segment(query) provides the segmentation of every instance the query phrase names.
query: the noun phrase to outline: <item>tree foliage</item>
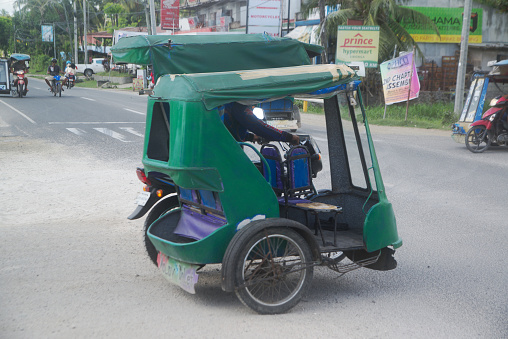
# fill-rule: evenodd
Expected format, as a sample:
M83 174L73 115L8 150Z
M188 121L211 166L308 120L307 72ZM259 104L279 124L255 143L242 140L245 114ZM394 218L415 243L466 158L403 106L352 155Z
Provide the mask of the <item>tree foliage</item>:
M4 57L8 55L9 43L11 41L12 37L12 20L10 17L6 16L1 16L0 19L0 49L3 53Z
M73 0L16 0L14 4L15 12L11 19L12 30L6 30L0 25L0 49L5 49L6 55L14 52L30 54L34 61L34 55L42 54L50 56L54 56L53 43L42 41L41 25L55 25L56 55L65 52L67 56L74 55L72 50L74 45L74 15L77 20L78 37L82 37L84 32L83 11L83 1L76 0L76 13L74 13ZM114 29L130 26L146 26L144 8L142 0L86 0L87 22L87 32L91 33L106 30L112 33ZM6 46L2 45L2 39L6 35L7 40ZM13 36L17 37L14 45Z
M474 0L477 2L491 7L501 12L502 13L508 13L508 0Z

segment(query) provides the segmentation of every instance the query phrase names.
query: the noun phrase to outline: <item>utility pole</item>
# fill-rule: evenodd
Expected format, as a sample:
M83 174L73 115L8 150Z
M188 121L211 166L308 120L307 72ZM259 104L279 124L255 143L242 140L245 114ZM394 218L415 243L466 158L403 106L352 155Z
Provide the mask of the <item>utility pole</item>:
M144 5L145 13L147 28L148 35L152 35L152 33L150 21L150 13L149 15L150 8L147 0L144 0Z
M150 0L150 16L152 35L157 35L156 28L156 24L155 9L154 0Z
M73 4L74 16L74 63L78 63L78 51L77 32L77 19L76 4L77 0L74 0Z
M467 62L468 48L468 44L470 28L470 21L472 9L472 0L464 0L464 8L461 45L460 50L460 54L457 75L456 87L455 92L455 96L454 113L459 116L461 113L463 108L464 94L465 81L465 77Z
M56 60L56 36L55 25L53 22L53 34L54 50L54 57Z
M86 10L86 0L83 0L83 8L84 26L84 40L83 44L84 48L84 63L87 64L88 62L87 40L87 20L86 15L87 17Z

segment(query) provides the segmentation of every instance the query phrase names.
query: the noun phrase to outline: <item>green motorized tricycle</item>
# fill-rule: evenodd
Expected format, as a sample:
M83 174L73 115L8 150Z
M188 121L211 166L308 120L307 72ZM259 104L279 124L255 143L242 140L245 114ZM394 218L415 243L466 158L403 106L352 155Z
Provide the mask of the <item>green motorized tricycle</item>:
M379 270L395 269L394 250L403 244L397 233L394 213L385 191L356 76L349 67L337 65L304 65L300 66L192 74L161 75L148 102L143 161L144 168L138 168L137 173L146 188L137 198L138 208L129 218L134 219L148 213L145 225L145 244L150 257L165 277L193 294L199 269L208 264L222 264L222 290L236 294L245 305L262 314L284 313L295 306L310 287L315 266L325 266L342 274L361 267ZM300 143L296 145L282 142L265 143L259 147L249 143L237 142L221 120L222 106L235 102L247 105L256 105L285 97L323 98L326 118L327 160L311 135L300 135Z

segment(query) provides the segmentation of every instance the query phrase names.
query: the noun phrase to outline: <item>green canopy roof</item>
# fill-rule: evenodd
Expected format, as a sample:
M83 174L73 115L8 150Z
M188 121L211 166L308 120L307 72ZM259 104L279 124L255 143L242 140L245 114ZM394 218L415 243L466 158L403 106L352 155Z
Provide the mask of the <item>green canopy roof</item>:
M151 98L193 102L201 101L208 110L233 101L247 102L279 98L298 95L317 94L323 97L330 97L337 86L359 79L352 69L344 65L335 65L311 65L265 69L212 73L173 75L166 75L160 78L155 87ZM333 88L329 91L315 92L326 88Z
M323 47L304 43L288 38L276 38L263 34L225 34L223 35L172 35L136 36L123 38L111 48L114 62L119 63L132 63L142 65L153 65L155 78L165 74L176 74L218 72L238 70L268 68L306 65L310 64L309 56L319 55Z

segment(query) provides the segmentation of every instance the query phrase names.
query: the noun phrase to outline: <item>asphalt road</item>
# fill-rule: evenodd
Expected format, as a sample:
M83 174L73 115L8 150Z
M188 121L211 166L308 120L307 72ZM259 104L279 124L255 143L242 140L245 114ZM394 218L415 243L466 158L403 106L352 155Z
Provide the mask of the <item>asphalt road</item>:
M168 283L146 257L142 242L142 220L130 221L126 218L134 208L133 201L141 186L133 170L141 163L146 99L136 93L75 88L64 92L61 98L52 98L42 81L30 79L30 93L23 99L0 97L0 338L136 337L147 336L225 338L382 338L508 338L508 273L506 267L508 236L508 222L506 217L508 149L494 148L482 154L471 154L463 145L453 142L448 133L414 129L372 127L373 135L387 193L395 209L399 233L405 243L396 253L398 268L387 273L361 269L340 277L325 268L316 269L311 289L306 298L287 314L272 316L259 316L243 306L234 295L220 290L220 265L205 266L196 286L197 295L191 295ZM304 114L302 133L314 134L326 158L325 136L321 117ZM327 173L319 174L318 186L326 184Z

